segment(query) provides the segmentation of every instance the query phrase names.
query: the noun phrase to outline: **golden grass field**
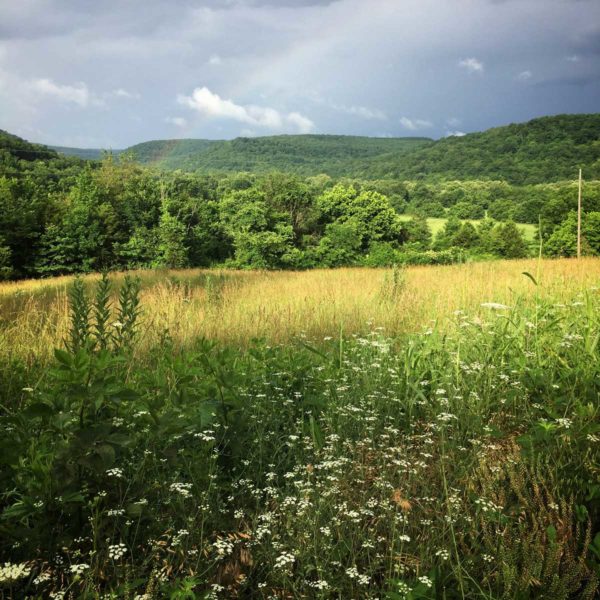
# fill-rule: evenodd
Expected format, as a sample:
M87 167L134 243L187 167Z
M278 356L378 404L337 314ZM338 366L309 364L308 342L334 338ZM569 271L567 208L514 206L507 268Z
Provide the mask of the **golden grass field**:
M364 332L380 326L388 336L417 331L436 323L443 325L456 310L485 313L482 303L495 302L511 305L518 301L531 302L538 294L555 302L566 302L582 291L589 290L600 284L600 258L582 259L497 261L448 266L412 267L402 271L403 286L395 298L390 297L392 269L351 268L297 272L204 271L196 269L177 271L141 271L134 274L142 279L142 318L140 352L157 343L166 331L177 344L185 345L201 336L224 343L243 345L253 338L260 337L274 343L283 342L301 334L316 342L324 337ZM2 283L0 287L0 359L16 356L30 360L47 359L66 336L68 325L68 286L73 278L62 278ZM537 288L524 274L529 271L541 283ZM114 274L112 278L117 284L124 274ZM85 278L92 283L98 276L91 275Z

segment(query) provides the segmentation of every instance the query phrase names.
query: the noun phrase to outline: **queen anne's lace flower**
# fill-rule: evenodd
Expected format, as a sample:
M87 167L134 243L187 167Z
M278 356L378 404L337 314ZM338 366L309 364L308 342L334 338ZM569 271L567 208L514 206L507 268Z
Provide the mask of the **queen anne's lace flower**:
M0 583L9 583L28 577L31 571L31 567L24 563L15 564L7 562L0 566Z

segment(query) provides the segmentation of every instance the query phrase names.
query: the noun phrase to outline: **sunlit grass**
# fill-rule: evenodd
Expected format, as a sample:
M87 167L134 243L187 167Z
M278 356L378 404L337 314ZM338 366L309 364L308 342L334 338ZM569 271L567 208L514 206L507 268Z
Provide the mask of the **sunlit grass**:
M175 271L141 271L134 274L142 279L143 328L140 350L152 346L167 333L176 343L184 346L201 336L228 344L247 345L250 339L260 337L274 343L283 342L300 335L315 339L347 333L362 333L378 326L390 336L419 331L435 322L443 325L455 310L482 311L480 303L497 302L510 305L520 298L526 303L538 295L560 303L600 281L600 259L587 258L582 260L546 260L538 264L536 260L500 261L433 267L411 267L401 273L402 284L399 293L390 299L388 289L393 275L391 269L354 268L292 272L203 271L198 269ZM68 290L72 277L0 284L0 355L26 357L30 359L48 357L66 335L68 324ZM536 287L522 272L529 272L536 276L539 271L540 286ZM123 273L111 276L116 284L122 279ZM90 282L97 279L96 274L85 278Z

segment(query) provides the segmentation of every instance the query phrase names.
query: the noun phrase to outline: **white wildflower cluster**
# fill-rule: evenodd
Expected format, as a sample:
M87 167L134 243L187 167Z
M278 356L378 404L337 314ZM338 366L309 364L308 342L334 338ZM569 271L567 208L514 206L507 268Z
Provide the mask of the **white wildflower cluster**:
M450 553L445 549L441 549L436 551L435 556L441 559L442 560L448 560L450 557Z
M502 508L491 501L484 498L479 498L475 500L475 504L479 506L479 507L484 513L495 512L501 512Z
M215 432L212 430L205 430L205 431L197 433L194 434L194 437L201 440L201 441L212 442L210 441L215 441Z
M419 578L418 576L418 581L422 584L426 586L427 588L431 588L433 584L432 580L429 577L425 576L420 576Z
M192 484L186 483L176 482L171 484L169 488L171 492L175 492L181 495L185 498L191 497Z
M318 580L316 581L311 581L307 582L309 586L315 588L316 590L323 591L327 590L330 587L328 582L324 580Z
M51 576L50 572L46 571L39 574L33 581L34 585L40 585L50 580Z
M185 529L181 529L173 536L172 543L173 546L178 546L182 544L183 538L189 535L189 531Z
M565 429L570 429L573 423L571 419L567 418L556 418L556 423L561 427Z
M284 570L287 569L293 565L296 559L295 555L290 552L284 552L278 556L275 560L275 568Z
M222 538L218 538L212 545L219 559L223 558L232 554L234 549L234 544L231 540Z
M86 570L90 568L90 565L86 563L81 563L77 564L74 564L70 565L70 569L69 567L70 572L76 576L81 576Z
M110 559L115 560L119 560L125 555L127 551L127 547L122 543L117 543L119 544L109 545L108 550L108 555Z
M359 573L356 567L351 567L346 569L346 575L351 579L355 580L361 585L368 585L370 581L369 576Z
M437 420L443 423L448 423L452 421L453 420L458 420L457 416L453 414L445 412L442 412L437 416Z
M397 592L400 594L407 595L411 592L411 588L405 582L401 581L400 580L397 584Z
M492 302L481 303L481 307L490 309L491 310L510 310L510 307L506 305L500 303Z
M125 511L124 509L110 509L107 511L107 515L110 516L120 516L124 515Z
M124 478L124 473L122 469L120 468L114 468L106 470L106 474L110 477L121 478Z
M31 571L31 567L24 563L15 564L7 562L0 566L0 583L10 583L28 577Z

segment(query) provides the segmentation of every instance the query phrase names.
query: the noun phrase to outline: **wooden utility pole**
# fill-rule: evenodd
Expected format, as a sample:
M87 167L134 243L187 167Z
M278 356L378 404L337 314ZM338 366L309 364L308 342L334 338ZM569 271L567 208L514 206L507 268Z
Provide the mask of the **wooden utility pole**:
M579 179L578 202L578 210L577 233L577 258L581 258L581 225L582 203L582 169L579 169Z

